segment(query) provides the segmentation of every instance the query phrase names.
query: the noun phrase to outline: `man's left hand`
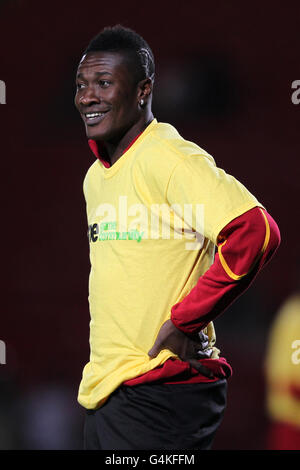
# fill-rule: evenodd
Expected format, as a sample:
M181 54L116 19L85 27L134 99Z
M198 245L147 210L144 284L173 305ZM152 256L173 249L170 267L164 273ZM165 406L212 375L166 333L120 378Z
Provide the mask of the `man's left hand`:
M190 338L175 326L170 319L163 323L160 329L153 347L149 350L148 355L152 358L156 357L162 349L168 349L177 355L181 360L189 362L190 365L205 376L210 378L214 377L213 373L199 362L199 358L206 358L210 357L212 353L212 349L204 350L208 345L208 337L201 331L199 335L199 341L196 341Z

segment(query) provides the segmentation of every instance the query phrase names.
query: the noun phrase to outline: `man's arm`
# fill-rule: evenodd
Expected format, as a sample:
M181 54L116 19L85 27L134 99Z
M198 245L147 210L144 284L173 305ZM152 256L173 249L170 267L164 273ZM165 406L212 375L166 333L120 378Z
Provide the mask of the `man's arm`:
M195 340L197 334L211 321L219 315L239 296L249 287L258 273L269 261L277 249L280 243L280 234L277 224L265 210L255 207L233 220L223 228L219 235L217 244L218 252L212 265L199 280L197 284L183 300L172 307L171 312L171 319L164 323L158 335L150 355L155 356L163 348L169 348L181 358L182 350L179 341L174 346L174 340L178 330Z
M171 319L175 326L187 334L193 334L203 329L206 325L220 314L249 287L258 273L272 257L280 244L280 234L278 226L272 217L263 209L255 207L232 221L220 232L217 245L218 251L213 264L199 280L197 284L183 300L172 307L171 314Z

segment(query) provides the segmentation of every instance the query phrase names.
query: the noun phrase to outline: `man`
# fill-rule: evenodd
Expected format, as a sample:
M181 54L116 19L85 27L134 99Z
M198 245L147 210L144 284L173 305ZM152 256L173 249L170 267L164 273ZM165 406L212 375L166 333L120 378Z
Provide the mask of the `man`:
M87 173L84 183L89 231L91 269L89 285L91 359L84 369L78 397L79 403L87 409L85 428L85 449L209 449L222 418L226 402L227 379L231 374L230 366L215 345L215 334L212 320L246 289L264 264L268 261L278 246L280 237L276 224L256 198L240 183L215 165L213 158L196 144L184 140L171 125L157 122L152 113L151 106L155 70L152 51L146 41L133 31L118 25L104 30L90 42L78 66L75 104L84 122L87 138L96 160Z

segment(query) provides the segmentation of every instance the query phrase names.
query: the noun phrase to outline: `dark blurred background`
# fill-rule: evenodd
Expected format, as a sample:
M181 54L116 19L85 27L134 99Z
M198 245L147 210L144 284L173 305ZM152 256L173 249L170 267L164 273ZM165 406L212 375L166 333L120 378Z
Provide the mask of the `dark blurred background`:
M100 2L88 0L81 2L7 0L0 3L0 79L6 83L6 104L0 106L1 202L1 300L0 339L6 344L6 364L0 364L0 449L82 449L82 427L84 411L77 403L77 392L83 367L89 358L89 315L87 298L89 266L85 205L82 190L83 179L94 158L88 147L83 126L73 104L75 88L75 72L83 51L92 37L105 26L120 23L137 31L148 41L154 53L157 68L153 109L157 120L172 123L186 139L194 141L214 156L217 164L245 184L267 208L281 229L282 243L277 255L258 277L254 286L215 322L218 346L233 367L234 374L229 383L228 408L214 445L214 449L265 449L269 420L265 406L266 389L264 363L269 328L280 305L296 289L299 257L293 241L299 233L298 189L300 140L299 135L300 107L292 103L292 82L300 78L299 46L300 2L178 1L149 2L131 1Z

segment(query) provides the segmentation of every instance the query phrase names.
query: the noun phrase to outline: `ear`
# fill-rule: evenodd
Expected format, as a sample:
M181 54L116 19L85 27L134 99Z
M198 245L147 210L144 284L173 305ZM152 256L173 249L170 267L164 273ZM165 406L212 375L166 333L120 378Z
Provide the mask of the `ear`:
M142 98L146 104L152 94L153 84L153 80L152 82L151 78L147 78L145 79L144 79L138 83L138 100L139 102Z

